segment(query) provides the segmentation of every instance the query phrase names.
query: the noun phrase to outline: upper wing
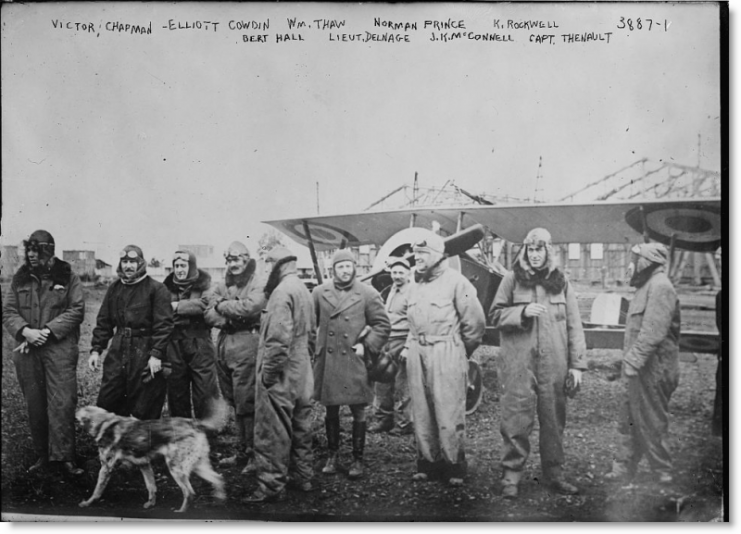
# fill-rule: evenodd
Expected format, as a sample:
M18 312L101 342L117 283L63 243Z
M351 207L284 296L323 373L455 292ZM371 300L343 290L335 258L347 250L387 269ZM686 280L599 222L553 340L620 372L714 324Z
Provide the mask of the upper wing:
M440 225L441 235L453 235L459 228L466 228L474 224L482 224L495 234L511 242L521 243L529 230L536 227L543 227L549 230L555 243L641 243L644 221L647 228L647 234L653 239L669 245L673 236L677 247L697 251L714 251L721 243L721 206L719 197L695 200L660 200L629 202L597 202L589 204L541 204L423 208L329 216L319 216L266 222L301 244L308 246L307 227L316 248L320 250L374 244L379 246L400 229L411 226L432 228L434 222Z

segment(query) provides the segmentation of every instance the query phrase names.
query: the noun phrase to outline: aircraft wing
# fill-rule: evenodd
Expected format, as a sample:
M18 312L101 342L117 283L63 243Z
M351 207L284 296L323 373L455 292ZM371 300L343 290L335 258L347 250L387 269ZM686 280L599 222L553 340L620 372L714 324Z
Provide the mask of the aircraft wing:
M401 229L410 226L433 228L433 221L440 225L442 235L451 235L457 232L459 219L463 229L476 224L482 224L496 235L508 241L520 243L531 228L543 227L549 230L555 243L638 243L643 241L642 233L645 223L649 237L669 245L673 234L677 248L698 251L715 251L721 244L721 203L719 197L706 199L597 202L589 204L568 203L446 207L425 207L379 212L371 212L265 221L300 244L308 246L307 228L317 250L335 249L343 245L350 247L373 244L380 246L390 237Z

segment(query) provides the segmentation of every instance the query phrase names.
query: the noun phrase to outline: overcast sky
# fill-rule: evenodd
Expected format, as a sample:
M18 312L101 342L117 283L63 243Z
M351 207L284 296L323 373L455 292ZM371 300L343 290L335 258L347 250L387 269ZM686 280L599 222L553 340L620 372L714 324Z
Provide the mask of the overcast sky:
M556 200L643 157L720 171L720 82L718 9L715 4L416 5L99 3L3 5L2 46L2 244L15 244L39 227L53 232L60 249L94 249L109 262L126 243L141 244L146 256L168 257L180 243L214 244L219 252L232 240L250 236L251 249L266 228L260 221L316 214L318 181L321 214L357 212L418 174L422 186L442 186L448 179L471 192L531 197L542 156L542 200ZM373 18L418 24L408 43L330 41L330 35L390 31L373 27ZM465 32L501 34L513 42L486 42L463 39L448 43L432 42L423 21L441 21L464 20ZM170 21L219 21L217 30L164 30ZM106 22L152 26L151 36L106 31ZM231 31L228 22L270 19L267 31ZM610 35L610 42L563 43L563 33ZM544 30L494 28L508 21L543 20ZM345 20L342 29L317 30L313 19ZM642 19L642 30L619 29L621 18ZM289 31L286 18L304 19L314 27ZM65 28L67 22L93 22L94 33ZM242 34L268 34L267 43L243 43ZM278 33L302 34L304 41L276 43ZM530 43L534 34L554 34L553 44Z

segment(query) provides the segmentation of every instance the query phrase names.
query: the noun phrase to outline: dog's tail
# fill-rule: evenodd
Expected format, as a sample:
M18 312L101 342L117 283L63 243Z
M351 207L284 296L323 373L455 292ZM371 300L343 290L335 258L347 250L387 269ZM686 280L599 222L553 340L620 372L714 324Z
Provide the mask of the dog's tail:
M209 402L207 411L208 415L203 419L199 421L200 425L209 430L218 431L224 427L227 421L228 411L228 406L222 397L217 399L213 399Z

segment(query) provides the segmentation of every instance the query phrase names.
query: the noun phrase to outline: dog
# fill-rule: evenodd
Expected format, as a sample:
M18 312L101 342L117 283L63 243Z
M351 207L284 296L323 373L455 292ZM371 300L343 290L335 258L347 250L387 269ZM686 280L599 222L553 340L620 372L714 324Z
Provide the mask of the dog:
M143 505L145 509L154 506L156 501L156 487L154 474L150 463L153 458L163 455L171 475L183 493L183 502L177 512L181 513L187 510L190 498L195 494L190 482L190 474L194 472L213 486L215 498L223 502L226 497L223 478L213 470L209 458L209 445L205 430L219 431L224 425L226 418L226 405L222 400L212 403L210 416L202 420L177 417L143 421L133 417L123 417L94 406L86 406L77 411L76 418L95 440L98 447L101 465L95 490L90 498L79 503L79 507L87 507L101 498L115 466L121 460L137 466L141 470L148 492L148 501Z

